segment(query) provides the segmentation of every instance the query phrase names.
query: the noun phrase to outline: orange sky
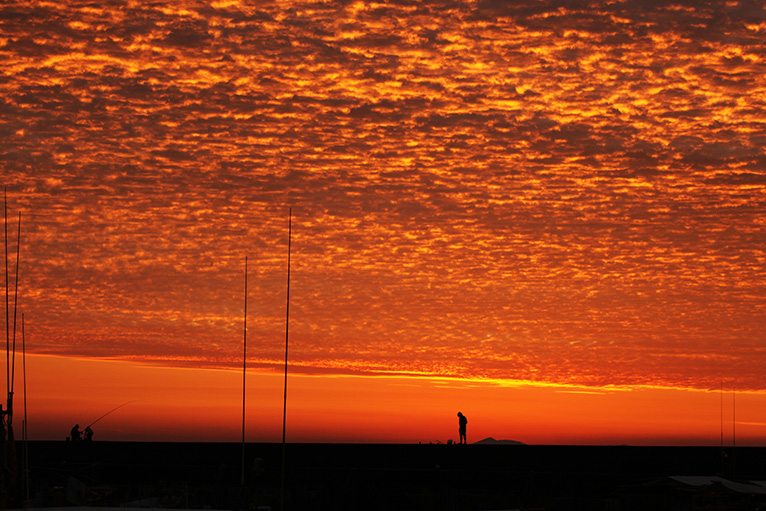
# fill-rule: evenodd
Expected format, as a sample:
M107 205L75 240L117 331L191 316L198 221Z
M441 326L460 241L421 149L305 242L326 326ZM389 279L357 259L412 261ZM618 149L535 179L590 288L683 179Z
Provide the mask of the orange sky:
M762 445L766 427L766 396L762 393L740 393L639 387L594 388L532 384L528 382L422 378L399 376L297 375L289 378L288 393L287 438L294 442L375 442L434 443L457 439L457 409L469 417L469 442L485 438L512 439L531 444L721 445L731 445L736 434L736 445ZM240 441L242 429L241 374L227 370L172 368L128 362L32 355L28 359L28 421L30 438L63 439L76 421L82 430L91 423L100 440L182 441ZM246 439L255 442L281 442L282 421L283 376L277 373L250 372L247 381ZM22 383L17 386L17 425L23 416Z
M764 206L766 202L766 8L754 2L534 2L448 1L433 2L191 2L7 2L0 6L0 171L8 191L11 263L16 246L15 219L23 213L19 308L29 325L29 353L58 360L61 375L80 374L66 364L104 359L130 361L148 382L191 378L177 404L187 432L196 438L219 438L209 424L188 417L212 417L202 382L218 374L236 413L237 373L241 360L244 257L249 256L249 363L267 382L283 365L288 206L292 207L291 366L297 384L329 391L294 405L296 439L446 440L458 408L489 435L537 443L686 443L686 438L720 440L720 401L709 390L737 388L755 408L766 388L763 376L766 314ZM402 437L390 412L374 422L360 410L366 400L337 398L367 385L394 406L433 400L435 408L415 406L413 435ZM77 392L68 406L89 417L143 393L133 377L105 384L98 396ZM55 404L56 384L39 384L36 396L49 436L69 422ZM581 435L561 425L562 412L580 409L616 411L583 422ZM659 424L639 418L686 407L713 408L713 425L689 412ZM314 431L321 409L345 417L343 434ZM766 436L752 423L742 431L756 445ZM151 431L166 439L173 422L164 418ZM448 394L483 405L471 412ZM273 440L273 425L251 436ZM495 398L510 402L507 412L496 412ZM642 411L625 421L621 409ZM596 394L555 391L591 388ZM443 389L446 380L461 392Z

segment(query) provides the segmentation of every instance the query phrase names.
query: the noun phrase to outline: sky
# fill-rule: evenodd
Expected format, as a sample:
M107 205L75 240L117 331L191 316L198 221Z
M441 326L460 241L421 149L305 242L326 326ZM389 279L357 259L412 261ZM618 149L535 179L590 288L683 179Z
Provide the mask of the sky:
M64 436L75 418L57 410L55 396L67 389L68 408L90 418L135 399L100 424L104 439L189 438L237 441L241 414L245 257L247 261L247 356L251 377L249 439L280 440L290 225L289 364L296 399L287 416L291 438L303 441L446 441L457 427L456 412L463 409L475 434L538 443L720 443L735 397L747 443L766 446L766 349L766 231L766 3L755 1L491 1L223 1L213 2L6 2L0 8L0 166L7 204L12 312L18 214L21 218L18 315L24 315L29 370L30 402L41 438ZM138 409L148 413L127 433L117 423L137 419ZM225 417L227 426L196 422L200 416ZM581 417L571 432L560 418L568 413Z

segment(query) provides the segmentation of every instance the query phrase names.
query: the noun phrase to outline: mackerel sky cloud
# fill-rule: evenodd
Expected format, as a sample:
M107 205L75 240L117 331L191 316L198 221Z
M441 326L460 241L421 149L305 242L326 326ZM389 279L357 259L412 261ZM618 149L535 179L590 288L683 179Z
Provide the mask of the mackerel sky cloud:
M292 208L291 354L297 371L312 373L408 374L572 384L715 388L723 381L743 389L764 390L766 311L766 5L762 2L479 2L221 2L9 2L0 7L0 166L8 193L11 251L15 253L15 214L22 212L20 303L36 340L30 347L34 353L141 360L196 367L239 367L241 354L244 257L249 256L249 351L256 366L278 369L283 360L288 208Z

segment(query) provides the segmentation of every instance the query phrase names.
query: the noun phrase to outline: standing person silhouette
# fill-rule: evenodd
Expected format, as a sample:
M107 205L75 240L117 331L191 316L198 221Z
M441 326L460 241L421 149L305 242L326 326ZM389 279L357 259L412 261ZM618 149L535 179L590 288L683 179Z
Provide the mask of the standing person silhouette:
M467 418L460 412L458 412L457 415L459 419L459 430L460 444L467 444L466 432L467 422Z

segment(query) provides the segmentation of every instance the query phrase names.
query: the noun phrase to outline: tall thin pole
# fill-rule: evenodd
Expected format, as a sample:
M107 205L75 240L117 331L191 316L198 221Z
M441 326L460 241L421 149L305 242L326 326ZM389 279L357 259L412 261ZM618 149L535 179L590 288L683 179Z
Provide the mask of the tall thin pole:
M5 237L5 284L6 318L6 345L7 379L7 396L10 392L10 329L9 290L8 254L8 233L7 210L7 187L4 190L4 215Z
M25 327L24 316L23 312L21 316L22 338L22 367L23 395L24 417L24 426L22 430L22 436L24 440L27 440L27 396L26 373L25 344Z
M735 401L736 391L735 387L733 387L732 392L732 478L736 480L736 460L735 456L736 444L736 405Z
M23 463L23 478L26 498L26 502L29 502L29 467L28 444L28 438L27 399L26 372L25 349L25 331L24 314L22 313L21 317L22 339L22 371L23 393L23 397L24 415L22 429L22 437L24 442Z
M720 400L720 434L721 456L721 469L722 475L725 469L724 465L724 461L725 457L724 452L724 423L723 400L723 383L721 380L720 385L720 390L719 394Z
M736 404L735 400L736 396L736 391L733 386L732 393L732 441L733 447L736 447Z
M285 355L284 378L283 420L282 439L282 457L281 480L280 500L281 502L280 511L284 511L285 507L285 476L286 444L286 420L288 361L289 321L290 289L291 239L291 208L289 208L288 237L288 254L287 277L286 315L285 332Z
M723 384L722 380L720 383L720 390L719 394L720 398L720 442L721 448L720 452L721 464L721 475L726 477L726 457L724 441L724 403Z
M13 316L12 348L11 379L10 395L13 396L14 392L15 370L16 338L16 323L17 317L18 295L19 266L20 256L20 244L21 222L21 212L19 212L18 217L17 248L15 278L15 290ZM9 412L13 412L12 411L9 407ZM12 419L11 415L8 420Z
M245 487L245 418L246 396L246 372L247 350L247 264L248 260L246 255L245 260L244 287L244 307L243 330L243 363L242 386L242 442L241 465L241 485Z

